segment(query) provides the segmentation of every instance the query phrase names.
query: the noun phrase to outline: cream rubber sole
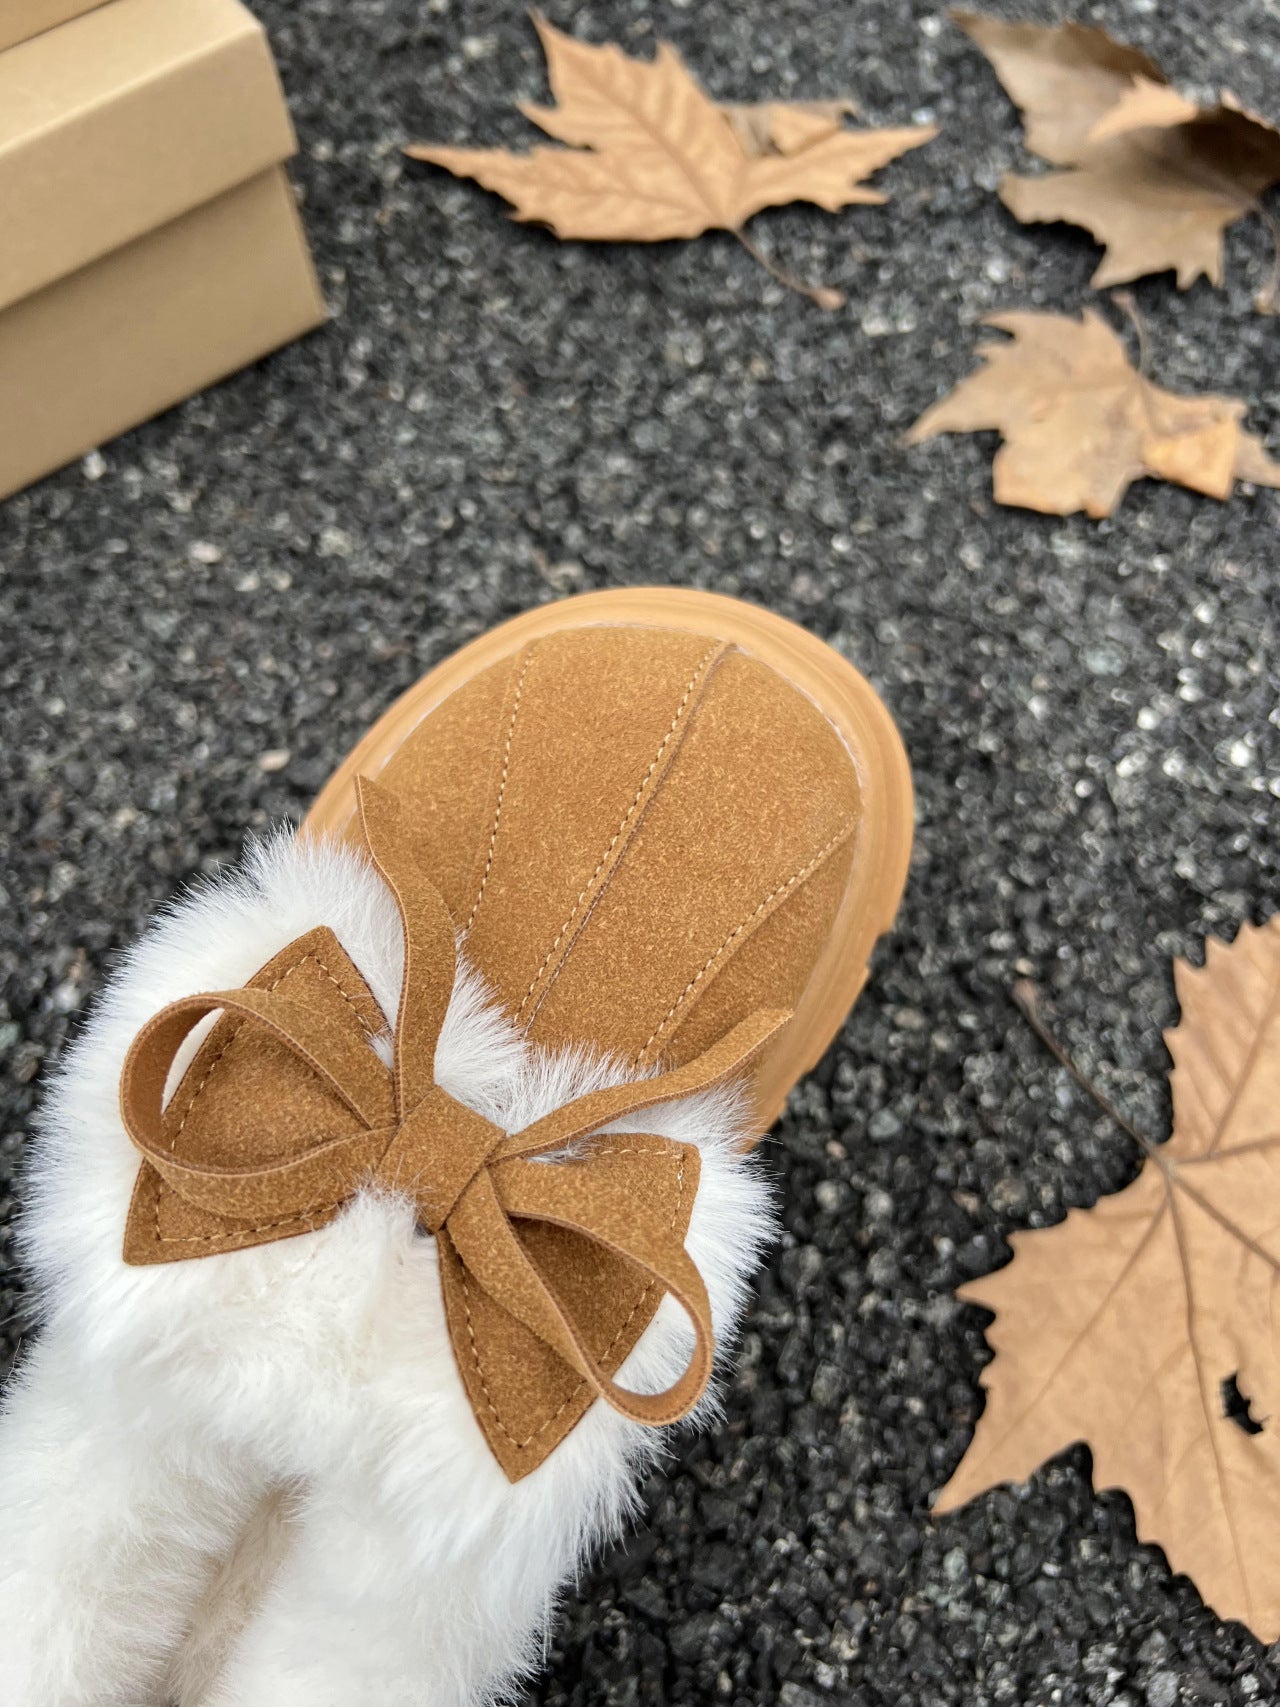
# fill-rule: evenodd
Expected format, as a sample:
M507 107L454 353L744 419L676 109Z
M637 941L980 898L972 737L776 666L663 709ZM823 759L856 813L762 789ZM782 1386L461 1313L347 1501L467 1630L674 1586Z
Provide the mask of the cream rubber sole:
M913 794L908 758L891 716L871 685L830 646L790 621L764 609L724 596L694 589L639 587L592 592L532 609L483 634L432 669L385 712L338 767L311 807L300 834L346 837L354 833L356 776L375 776L421 720L470 679L536 638L574 628L604 625L645 626L688 631L730 642L773 668L815 703L839 732L855 763L863 804L847 887L833 929L792 1019L757 1066L755 1088L761 1127L773 1124L791 1088L824 1054L865 984L874 942L892 925L905 886L913 833Z

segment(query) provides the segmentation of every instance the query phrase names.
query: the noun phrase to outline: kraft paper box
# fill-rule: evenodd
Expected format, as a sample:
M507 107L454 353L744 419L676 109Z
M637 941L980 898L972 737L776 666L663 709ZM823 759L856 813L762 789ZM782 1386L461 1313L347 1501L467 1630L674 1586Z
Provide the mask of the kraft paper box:
M0 0L0 44L16 35L19 13L34 31L0 53L0 499L316 326L326 317L284 163L297 147L265 34L236 0Z
M5 49L105 3L105 0L0 0L0 50Z

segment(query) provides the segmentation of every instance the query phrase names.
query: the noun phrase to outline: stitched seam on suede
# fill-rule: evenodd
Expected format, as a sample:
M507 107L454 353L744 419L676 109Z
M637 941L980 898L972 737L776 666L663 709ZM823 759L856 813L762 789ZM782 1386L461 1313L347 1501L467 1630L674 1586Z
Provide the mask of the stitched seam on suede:
M157 1189L153 1202L153 1220L154 1242L158 1244L217 1242L229 1237L247 1236L291 1226L309 1224L311 1216L298 1216L249 1228L237 1228L232 1234L220 1233L207 1235L166 1237L160 1230L160 1194ZM246 1017L236 1024L190 1096L186 1108L169 1144L170 1153L175 1153L178 1140L190 1117L198 1099L208 1084L215 1070L223 1061L231 1047L249 1021ZM357 1003L323 960L312 950L286 967L267 988L271 993L292 974L310 961L316 964L352 1009L366 1036L373 1036Z
M470 932L483 898L493 865L509 772L512 743L521 701L524 679L534 655L531 647L524 659L516 684L511 715L505 737L499 786L485 864L478 890L463 931L464 936Z
M487 1407L503 1437L517 1450L523 1450L555 1424L567 1409L578 1400L589 1384L585 1378L580 1378L558 1409L524 1440L516 1440L508 1429L494 1402L487 1383L473 1328L468 1276L465 1267L460 1271L469 1342L477 1376L482 1389ZM601 1363L606 1360L626 1334L636 1316L646 1303L659 1283L655 1277L647 1283L628 1316L600 1357ZM677 1224L684 1196L685 1180L685 1157L681 1152L677 1177L677 1194L671 1224L672 1231ZM612 1155L633 1154L652 1155L654 1151L632 1147L627 1149L610 1151Z
M740 938L762 920L761 916L782 900L812 875L838 847L844 843L855 827L857 821L851 819L809 862L784 883L772 890L757 906L726 938L715 952L694 975L635 1057L637 1063L643 1062L655 1043L671 1029L672 1022L685 1002Z
M562 941L573 925L580 911L640 807L650 780L675 736L696 688L705 683L711 661L724 647L718 640L701 657L685 688L672 720L637 788L635 795L595 869L582 890L533 978L517 1011L516 1020L520 1021L543 975L553 960ZM548 985L554 981L554 974Z
M160 1244L186 1243L218 1243L246 1236L293 1227L315 1230L313 1219L309 1214L263 1224L256 1227L203 1235L175 1236L169 1237L157 1234L156 1242ZM158 1218L158 1205L157 1201L157 1222Z

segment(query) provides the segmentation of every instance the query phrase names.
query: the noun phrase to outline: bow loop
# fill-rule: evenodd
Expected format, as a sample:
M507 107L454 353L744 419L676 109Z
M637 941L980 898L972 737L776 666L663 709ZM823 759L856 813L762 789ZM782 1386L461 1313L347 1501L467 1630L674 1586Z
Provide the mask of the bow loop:
M474 1279L490 1297L558 1353L594 1391L630 1420L658 1427L687 1415L703 1396L711 1374L714 1346L709 1303L702 1278L673 1233L671 1213L637 1216L637 1186L654 1202L654 1170L640 1167L626 1184L610 1167L621 1157L645 1157L663 1164L674 1159L692 1194L697 1182L697 1149L658 1138L631 1134L601 1139L587 1159L554 1163L510 1161L493 1168L464 1196L447 1226L452 1245ZM666 1391L652 1395L633 1392L612 1380L576 1312L557 1291L554 1275L537 1261L521 1239L518 1224L525 1220L560 1229L587 1247L602 1246L628 1262L677 1298L694 1328L695 1348L681 1377Z
M364 980L328 929L310 932L265 966L245 989L185 997L144 1026L129 1051L121 1081L121 1117L143 1160L126 1231L125 1256L130 1263L163 1262L239 1249L318 1229L334 1219L362 1187L379 1189L411 1199L419 1225L436 1238L442 1291L455 1357L478 1421L500 1465L513 1481L538 1465L598 1396L634 1422L655 1426L677 1420L699 1403L711 1375L714 1343L707 1289L684 1247L700 1166L697 1149L659 1136L600 1130L645 1109L706 1089L741 1069L790 1016L773 1011L752 1015L699 1057L669 1072L587 1094L511 1135L435 1083L436 1049L456 977L455 930L446 905L420 869L412 831L390 791L363 780L359 789L361 820L370 854L396 901L404 939L404 969L390 1068L373 1046L385 1024ZM661 1393L630 1392L614 1376L668 1292L693 1324L692 1351L679 1378ZM165 1088L186 1038L208 1015L218 1016L166 1107Z
M372 862L394 895L401 922L404 953L400 1000L395 1030L395 1084L397 1109L403 1119L433 1087L435 1052L456 976L456 932L444 899L422 871L410 826L393 792L363 776L356 783L361 828Z

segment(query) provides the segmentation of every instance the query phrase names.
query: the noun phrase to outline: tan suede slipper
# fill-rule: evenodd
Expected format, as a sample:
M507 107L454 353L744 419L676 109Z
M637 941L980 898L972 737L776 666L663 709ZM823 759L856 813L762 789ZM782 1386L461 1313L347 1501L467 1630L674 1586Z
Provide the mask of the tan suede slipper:
M794 1083L820 1059L863 987L873 943L892 924L905 882L913 830L911 771L896 726L873 689L836 651L795 624L748 603L694 589L640 588L596 592L534 609L485 634L437 666L390 708L339 767L312 807L303 832L358 836L355 778L376 777L401 796L421 840L421 860L444 895L470 957L535 1041L589 1043L644 1065L687 1061L757 1008L789 1008L793 1016L753 1067L760 1127L773 1123Z
M535 1470L600 1396L629 1421L662 1426L690 1413L708 1387L715 1343L708 1290L685 1245L704 1160L698 1147L634 1117L752 1075L756 1137L829 1042L862 985L873 941L891 922L904 883L911 839L911 790L904 750L876 694L838 654L797 627L750 606L703 593L653 589L595 594L528 613L478 640L432 672L383 717L338 771L307 818L306 835L357 840L400 914L405 961L394 1022L334 931L323 923L295 938L239 989L196 992L169 1003L136 1036L120 1079L123 1123L143 1158L125 1230L125 1260L136 1266L220 1256L321 1231L366 1189L413 1203L417 1228L434 1238L453 1354L480 1428L511 1481ZM574 1045L608 1057L609 1082L584 1089L513 1131L440 1083L440 1043L463 955L528 1047ZM668 1293L686 1311L695 1335L682 1372L661 1391L635 1391L613 1379ZM188 1037L210 1015L217 1018L165 1100Z

